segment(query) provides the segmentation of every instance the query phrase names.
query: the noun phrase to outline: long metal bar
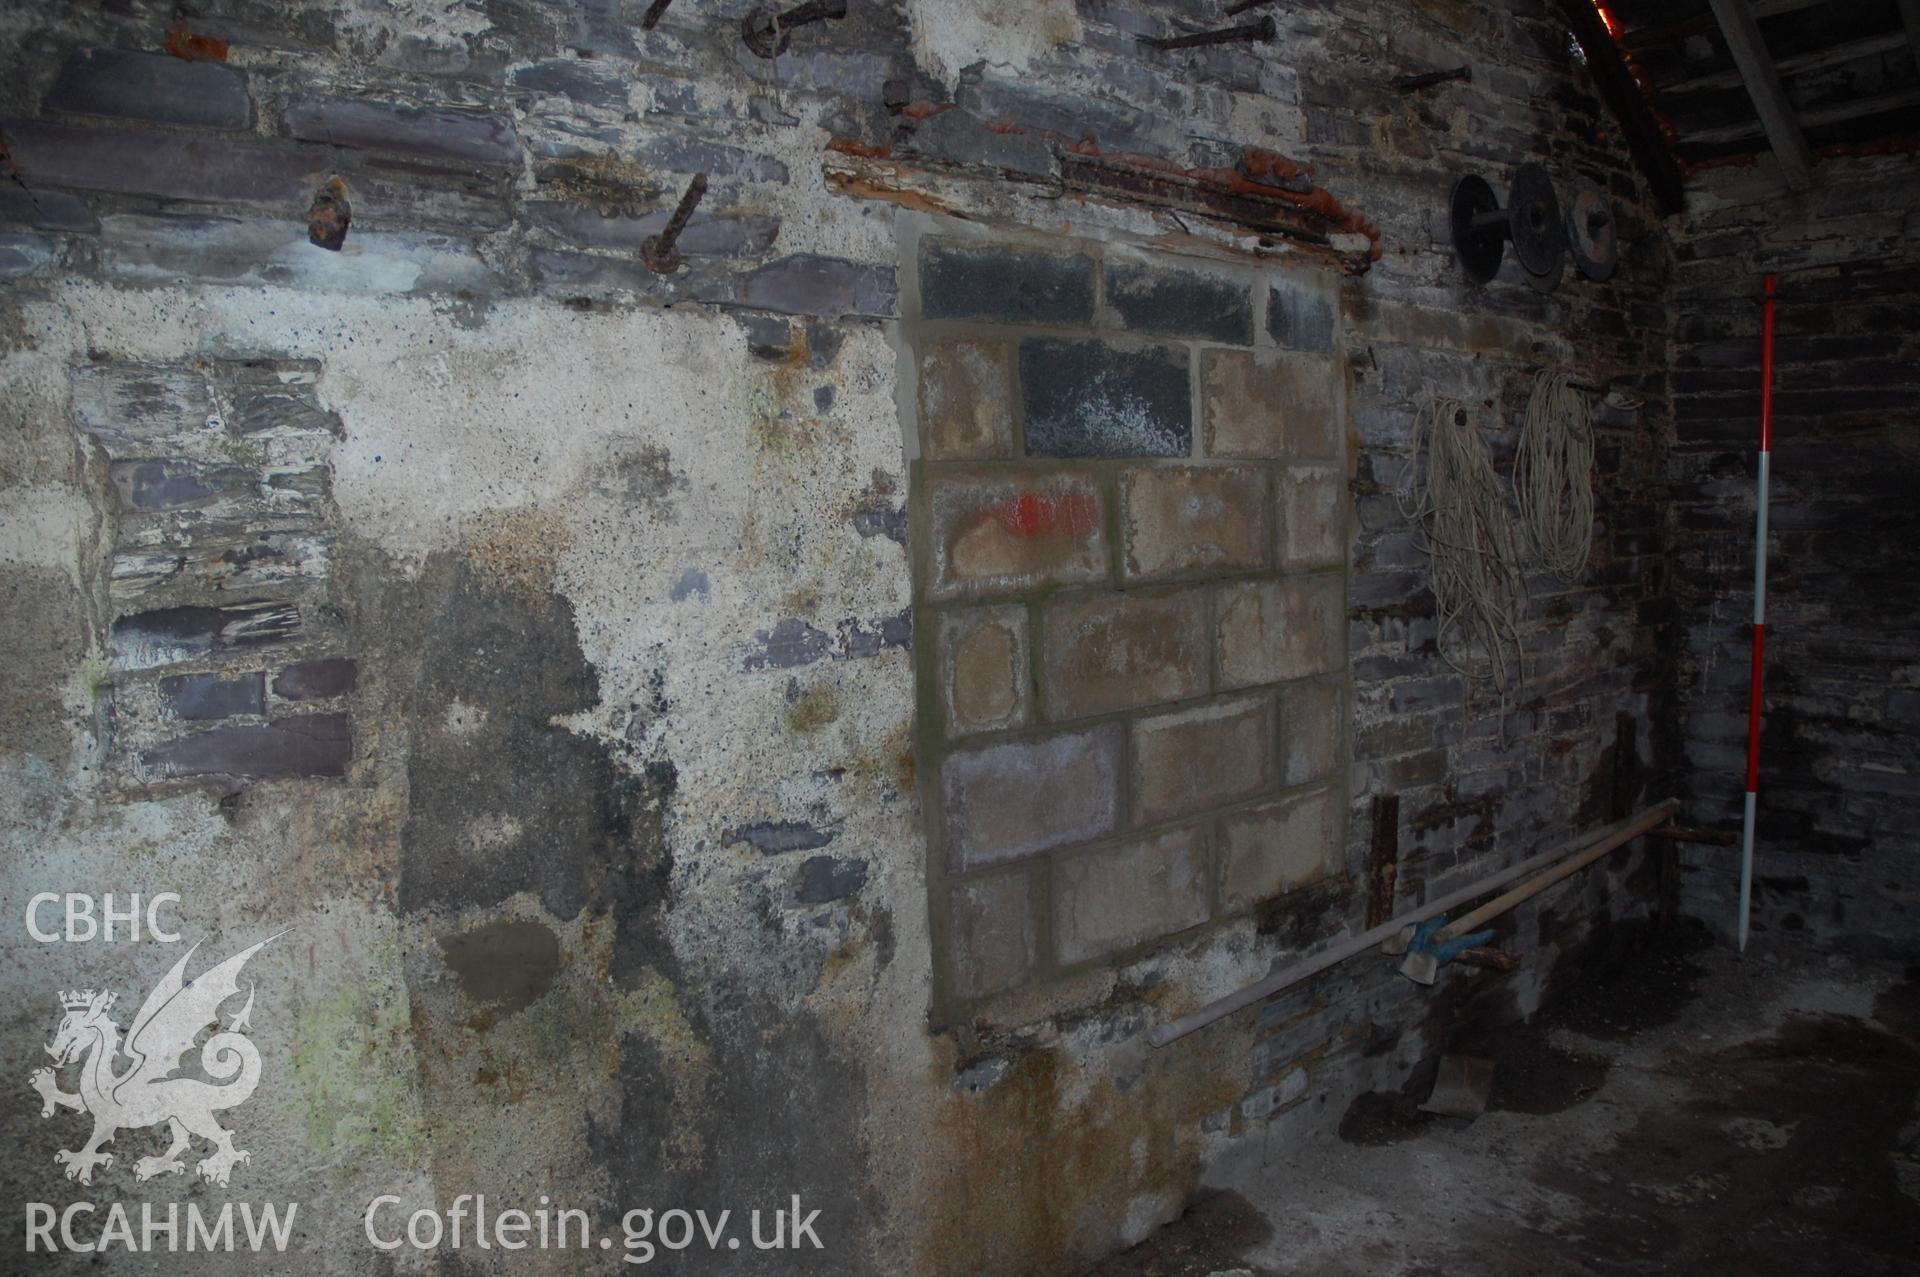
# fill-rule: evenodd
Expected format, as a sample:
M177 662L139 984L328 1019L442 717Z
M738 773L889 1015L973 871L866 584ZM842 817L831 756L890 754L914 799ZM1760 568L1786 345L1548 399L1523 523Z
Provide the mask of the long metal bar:
M1745 951L1749 933L1765 673L1767 547L1774 368L1776 276L1769 274L1763 277L1762 328L1762 383L1756 507L1756 537L1754 599L1746 773L1737 928L1737 949Z
M1207 1004L1150 1032L1147 1039L1151 1047L1161 1048L1224 1017L1252 1005L1399 934L1402 929L1438 915L1526 875L1564 860L1570 853L1563 847L1528 859L1439 898ZM1672 798L1612 827L1598 840L1571 854L1611 850L1667 821L1679 806Z

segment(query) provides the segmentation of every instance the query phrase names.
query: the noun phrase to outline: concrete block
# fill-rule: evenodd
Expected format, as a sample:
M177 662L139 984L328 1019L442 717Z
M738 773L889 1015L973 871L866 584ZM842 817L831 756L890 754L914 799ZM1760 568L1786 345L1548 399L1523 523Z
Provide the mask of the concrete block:
M282 127L288 135L304 141L484 164L516 165L521 162L521 144L510 117L476 111L439 107L413 107L355 98L297 94L284 99L281 108Z
M1032 472L1024 475L1003 470L932 469L925 477L931 530L931 569L926 589L933 600L1017 592L1045 586L1106 580L1109 572L1103 498L1096 479L1076 472Z
M1346 696L1341 684L1331 681L1305 681L1285 684L1278 693L1280 756L1280 784L1284 787L1298 786L1333 775L1343 761Z
M1269 558L1270 525L1266 474L1260 470L1245 468L1152 466L1129 469L1121 479L1122 572L1129 581L1149 581L1189 575L1264 568Z
M1190 828L1069 857L1055 867L1052 896L1054 941L1057 960L1066 965L1101 958L1154 939L1174 934L1208 920L1207 858L1199 832Z
M1328 355L1209 351L1203 355L1201 405L1206 450L1209 456L1331 461L1339 458L1341 433L1336 416L1338 367Z
M165 778L224 776L249 779L343 776L352 754L351 726L345 714L307 714L260 725L235 724L213 728L159 745L143 753L143 764Z
M1218 620L1217 659L1222 687L1236 688L1295 679L1345 668L1347 630L1344 581L1336 575L1238 583L1220 587L1216 602Z
M1206 706L1182 712L1138 719L1132 723L1132 796L1136 824L1156 823L1257 796L1270 785L1273 732L1270 706L1265 698Z
M1162 336L1199 339L1244 345L1253 343L1253 318L1250 287L1245 280L1186 269L1172 269L1114 262L1105 267L1104 300L1110 323L1128 330Z
M1187 353L1183 348L1156 346L1119 348L1100 341L1029 338L1021 342L1019 356L1026 452L1033 457L1185 457L1192 452L1192 422Z
M1106 594L1049 602L1042 616L1042 681L1046 716L1055 721L1192 697L1208 690L1206 599L1198 590L1168 595Z
M1095 290L1094 264L1090 258L1031 249L931 239L922 242L920 252L921 313L928 318L977 319L1002 323L1087 326L1093 322Z
M1344 567L1350 539L1347 484L1340 470L1320 467L1291 467L1278 473L1275 496L1276 564L1282 572Z
M1085 731L1061 734L1036 741L1008 742L950 754L942 765L941 777L949 869L963 871L1015 859L1051 848L1104 837L1119 827L1122 731L1120 724L1108 724Z
M68 58L43 101L45 111L136 119L195 127L241 130L251 127L254 115L243 77L234 69L213 61L188 62L170 55L104 47L76 49Z
M1237 912L1336 874L1342 863L1337 838L1339 823L1334 786L1324 786L1249 809L1220 816L1216 823L1216 842L1220 864L1220 899L1222 912Z
M950 736L1019 726L1030 720L1031 702L1026 608L1018 605L972 608L940 615L939 657L941 685Z
M1335 349L1336 315L1332 300L1316 287L1301 281L1278 279L1270 283L1267 310L1268 331L1276 345L1296 350L1329 354Z
M996 459L1010 457L1013 452L1012 418L1015 400L1011 346L1007 343L973 340L931 342L919 356L918 397L922 456L932 460Z
M1016 985L1024 979L1035 961L1036 938L1030 902L1030 874L1022 871L954 882L948 889L950 967L954 991L963 998L984 997Z

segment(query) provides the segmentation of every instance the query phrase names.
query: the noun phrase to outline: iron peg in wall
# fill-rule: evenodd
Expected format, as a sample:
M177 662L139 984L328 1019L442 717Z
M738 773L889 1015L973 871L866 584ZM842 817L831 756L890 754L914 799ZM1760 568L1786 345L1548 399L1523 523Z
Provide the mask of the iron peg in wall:
M1471 67L1465 65L1456 68L1400 77L1393 81L1393 87L1402 94L1410 93L1443 83L1456 80L1471 83L1473 78Z
M1161 50L1172 50L1236 42L1270 42L1277 38L1277 22L1269 15L1259 21L1228 28L1173 37L1138 37L1141 44Z
M759 7L748 13L742 23L742 38L751 51L762 58L773 59L789 47L792 29L824 20L844 18L848 12L848 0L810 0L784 12Z
M680 267L681 259L676 247L676 241L685 228L708 186L708 175L703 172L695 176L663 230L657 235L647 237L642 243L640 252L644 264L656 273L671 274Z

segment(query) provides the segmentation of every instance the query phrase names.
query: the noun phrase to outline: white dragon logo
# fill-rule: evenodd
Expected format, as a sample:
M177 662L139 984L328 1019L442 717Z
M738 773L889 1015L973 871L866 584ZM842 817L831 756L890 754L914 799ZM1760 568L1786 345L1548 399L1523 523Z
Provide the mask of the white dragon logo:
M198 1172L207 1180L226 1187L234 1165L250 1159L213 1117L216 1111L234 1108L251 1098L261 1075L261 1056L240 1030L250 1025L253 991L225 1028L206 1038L197 1060L210 1081L174 1074L204 1028L217 1025L221 1005L240 992L236 977L247 962L276 935L250 947L188 981L183 973L198 944L179 960L142 1003L122 1046L119 1028L108 1015L116 995L90 990L60 994L65 1014L48 1051L57 1065L35 1069L28 1081L43 1099L42 1117L51 1117L58 1107L88 1112L94 1120L93 1134L80 1151L60 1150L53 1159L66 1167L66 1177L90 1185L95 1167L112 1165L113 1157L99 1150L122 1129L168 1124L172 1142L162 1155L138 1158L134 1170L138 1181L187 1169L180 1159L195 1135L214 1144L216 1150L198 1163ZM77 1094L60 1091L54 1069L82 1063ZM132 1063L116 1074L114 1064L123 1053Z

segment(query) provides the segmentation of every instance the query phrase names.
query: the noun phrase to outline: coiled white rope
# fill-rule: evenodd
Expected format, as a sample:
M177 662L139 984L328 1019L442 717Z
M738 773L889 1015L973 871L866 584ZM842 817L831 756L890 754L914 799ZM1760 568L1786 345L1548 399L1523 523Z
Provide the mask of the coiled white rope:
M1464 402L1434 395L1429 389L1417 413L1409 463L1396 497L1403 512L1415 526L1417 546L1429 556L1431 586L1436 599L1439 650L1443 658L1472 682L1490 680L1503 699L1524 662L1517 622L1526 602L1520 534L1483 437L1480 410Z
M1590 402L1584 393L1572 388L1567 373L1543 372L1537 375L1528 403L1514 470L1514 488L1522 525L1542 564L1567 581L1577 580L1589 561L1594 520L1593 470L1594 446Z

